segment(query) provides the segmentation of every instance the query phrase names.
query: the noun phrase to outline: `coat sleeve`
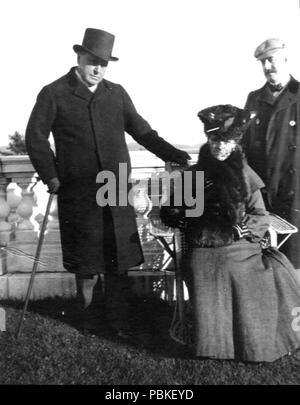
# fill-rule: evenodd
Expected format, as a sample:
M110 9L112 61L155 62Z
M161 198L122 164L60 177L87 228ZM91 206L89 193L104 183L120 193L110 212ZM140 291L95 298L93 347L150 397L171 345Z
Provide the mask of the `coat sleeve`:
M177 149L158 135L157 131L153 130L148 122L143 118L138 113L130 97L124 88L121 86L123 97L123 102L125 126L125 131L132 136L134 140L140 144L160 158L165 161L173 161L177 162L186 160L188 155L185 156L186 152Z
M270 218L268 213L265 208L262 195L260 189L258 189L252 193L248 201L247 206L245 217L243 222L247 227L250 232L251 236L251 240L254 242L261 240L264 236L270 225Z
M52 178L57 177L57 173L54 153L51 149L49 141L49 137L56 114L56 107L52 96L47 86L45 86L38 95L35 105L30 116L25 135L26 147L33 166L44 183L46 183Z
M244 165L244 174L248 186L248 190L249 196L246 205L245 210L245 214L242 220L242 223L251 235L246 239L250 239L253 242L257 242L261 240L264 236L269 227L270 223L270 218L265 206L261 192L261 189L265 186L263 182L253 169L247 164Z

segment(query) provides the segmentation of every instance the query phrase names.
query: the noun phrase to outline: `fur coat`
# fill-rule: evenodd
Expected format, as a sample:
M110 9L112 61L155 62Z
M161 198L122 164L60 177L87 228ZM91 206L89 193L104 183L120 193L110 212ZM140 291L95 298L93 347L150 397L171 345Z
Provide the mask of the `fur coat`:
M166 225L174 227L179 227L184 230L188 246L195 247L217 247L229 245L235 240L239 238L236 232L236 226L243 227L246 223L246 215L248 207L248 203L251 193L263 187L263 183L253 171L248 166L240 149L235 150L225 161L219 161L211 155L208 144L205 144L200 150L197 164L187 169L193 172L191 185L194 198L194 193L196 185L196 171L204 171L204 211L201 216L185 218L185 206L175 206L171 195L170 201L161 208L161 219ZM244 233L248 239L255 239L255 234L248 231ZM251 176L248 175L251 170Z

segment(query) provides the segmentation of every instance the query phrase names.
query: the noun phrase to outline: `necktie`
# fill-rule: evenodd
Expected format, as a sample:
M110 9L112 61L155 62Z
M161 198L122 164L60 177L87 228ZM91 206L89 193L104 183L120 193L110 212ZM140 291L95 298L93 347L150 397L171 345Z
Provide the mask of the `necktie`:
M278 92L282 90L284 86L280 83L278 84L270 84L269 82L269 87L272 92Z

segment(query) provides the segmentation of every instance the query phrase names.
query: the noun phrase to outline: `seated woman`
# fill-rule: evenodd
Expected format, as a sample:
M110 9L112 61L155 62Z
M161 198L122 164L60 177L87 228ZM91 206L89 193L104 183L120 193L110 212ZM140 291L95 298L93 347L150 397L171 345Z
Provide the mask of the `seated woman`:
M201 110L198 115L204 124L204 129L208 139L206 144L201 147L197 164L187 169L193 173L191 187L195 190L196 171L204 171L204 213L199 217L185 217L185 207L173 205L171 200L161 208L161 218L166 225L181 228L184 232L187 245L187 251L184 258L183 275L188 288L193 310L193 341L196 356L224 359L235 359L247 361L272 361L300 347L300 282L295 270L286 257L275 248L267 247L262 243L270 222L263 201L260 189L265 186L262 181L248 165L244 158L240 144L241 139L250 121L250 113L229 105L220 105Z

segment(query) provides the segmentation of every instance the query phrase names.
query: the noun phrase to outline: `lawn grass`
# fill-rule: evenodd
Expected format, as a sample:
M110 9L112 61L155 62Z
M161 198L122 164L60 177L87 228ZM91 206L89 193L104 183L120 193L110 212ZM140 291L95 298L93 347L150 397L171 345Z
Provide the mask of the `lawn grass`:
M167 303L153 299L135 298L132 303L131 319L136 335L129 343L111 336L86 336L76 329L68 315L75 304L73 300L57 299L30 302L19 340L14 337L22 311L23 303L15 301L1 301L0 306L6 309L7 321L7 332L0 332L0 384L26 384L67 385L75 384L86 385L94 384L101 385L125 385L129 384L142 385L150 384L161 385L199 385L216 384L220 385L283 384L300 384L300 351L271 363L246 364L242 362L204 359L194 359L186 348L172 341L167 334L173 310Z

